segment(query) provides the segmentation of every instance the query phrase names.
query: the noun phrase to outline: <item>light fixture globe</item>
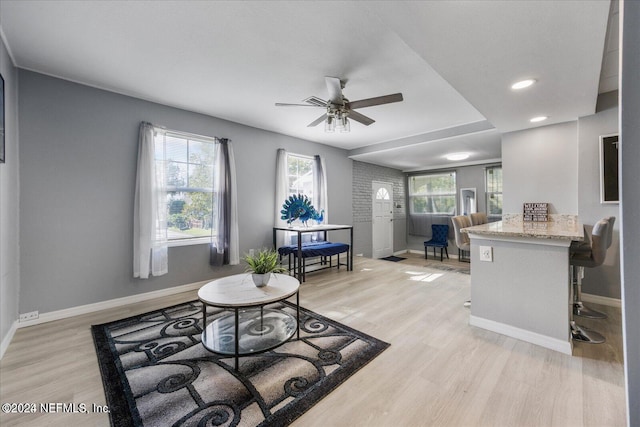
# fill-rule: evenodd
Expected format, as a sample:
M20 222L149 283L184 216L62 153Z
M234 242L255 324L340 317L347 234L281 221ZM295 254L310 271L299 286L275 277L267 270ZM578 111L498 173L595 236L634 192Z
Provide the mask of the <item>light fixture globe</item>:
M530 122L533 123L541 122L548 119L548 116L538 116L536 117L532 118L531 117Z
M341 130L342 133L349 133L350 131L350 123L346 116L344 117L343 118L343 126Z
M333 133L335 130L335 118L332 116L328 115L325 124L325 132L329 133Z
M470 154L465 152L462 152L458 153L451 153L446 155L445 157L447 160L454 161L464 160L468 158Z
M525 79L512 84L511 89L516 90L520 90L531 86L537 82L535 79Z

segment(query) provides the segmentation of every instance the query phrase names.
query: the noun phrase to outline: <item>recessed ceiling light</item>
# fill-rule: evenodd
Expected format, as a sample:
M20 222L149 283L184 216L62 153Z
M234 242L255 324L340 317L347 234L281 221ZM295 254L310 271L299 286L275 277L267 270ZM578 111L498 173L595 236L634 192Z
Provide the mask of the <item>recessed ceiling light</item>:
M530 119L530 122L534 123L543 121L547 119L549 117L545 116L539 116Z
M514 83L511 87L512 89L517 90L526 88L536 83L536 79L527 79Z
M452 161L461 160L467 159L469 157L469 153L453 153L445 156L447 159Z

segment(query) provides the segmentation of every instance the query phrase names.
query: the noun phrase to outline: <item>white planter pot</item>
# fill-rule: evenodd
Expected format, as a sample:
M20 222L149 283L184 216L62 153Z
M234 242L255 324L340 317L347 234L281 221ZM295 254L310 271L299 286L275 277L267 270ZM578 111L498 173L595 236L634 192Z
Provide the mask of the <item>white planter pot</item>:
M255 286L260 287L267 285L271 277L271 273L261 274L252 273L252 278L255 285Z

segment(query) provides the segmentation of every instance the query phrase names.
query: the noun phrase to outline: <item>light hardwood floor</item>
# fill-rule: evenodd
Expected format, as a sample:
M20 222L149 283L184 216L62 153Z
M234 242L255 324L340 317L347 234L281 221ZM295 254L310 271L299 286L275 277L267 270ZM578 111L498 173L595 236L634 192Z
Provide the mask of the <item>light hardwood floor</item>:
M408 259L399 263L357 257L353 272L331 270L309 274L300 291L300 305L391 343L390 347L294 422L295 426L624 426L626 417L624 390L620 309L601 306L596 307L609 314L609 319L596 321L580 319L580 323L604 333L608 341L602 345L575 344L573 357L467 325L470 311L462 305L470 296L470 275L429 268L421 255L407 254ZM68 403L106 404L89 327L196 298L196 291L180 294L40 325L19 329L0 363L0 402ZM109 426L108 416L104 414L0 414L1 426Z

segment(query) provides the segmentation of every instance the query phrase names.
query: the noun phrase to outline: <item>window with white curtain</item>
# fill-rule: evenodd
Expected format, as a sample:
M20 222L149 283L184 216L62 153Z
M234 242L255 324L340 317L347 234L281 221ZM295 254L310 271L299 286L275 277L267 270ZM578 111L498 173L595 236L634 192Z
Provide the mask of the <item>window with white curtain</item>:
M502 166L493 166L485 168L486 196L487 213L489 217L501 217L502 213L503 196L502 191Z
M288 178L289 195L298 194L303 194L309 197L309 199L313 200L314 180L314 170L313 166L314 160L312 157L288 153L287 156Z
M456 174L453 172L444 172L425 174L410 176L408 182L410 209L410 214L424 214L428 215L435 214L454 215L456 207Z
M175 246L187 244L197 244L209 242L214 222L212 216L215 211L213 188L215 149L215 139L174 131L159 131L156 135L154 140L156 165L164 170L166 179L167 198L166 202L167 216L167 236L170 246Z

